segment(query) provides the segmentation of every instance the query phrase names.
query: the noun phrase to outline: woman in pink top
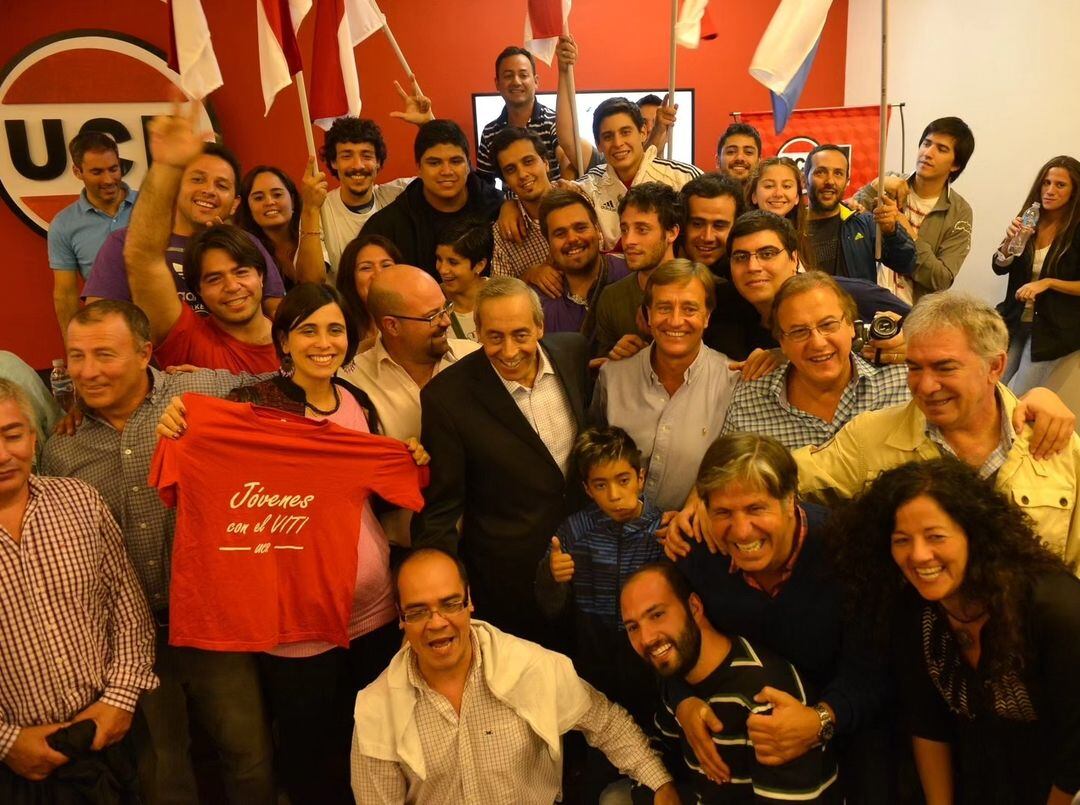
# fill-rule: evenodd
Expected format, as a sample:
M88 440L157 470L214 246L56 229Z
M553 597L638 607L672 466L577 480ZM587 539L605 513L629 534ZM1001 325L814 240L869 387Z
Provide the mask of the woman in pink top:
M365 505L357 547L357 581L349 625L350 648L317 642L286 644L258 656L263 686L275 726L277 772L293 803L351 803L348 762L355 694L379 675L402 643L392 593L389 543L370 503ZM302 282L289 291L279 306L272 327L273 342L282 362L282 374L257 384L235 388L228 398L335 423L362 432L378 433L378 416L366 393L336 376L337 370L354 357L359 341L358 331L340 294L330 286ZM159 434L175 438L184 430L183 405L177 397L159 424ZM427 455L414 439L409 441L418 463L426 463ZM375 497L375 511L386 506Z

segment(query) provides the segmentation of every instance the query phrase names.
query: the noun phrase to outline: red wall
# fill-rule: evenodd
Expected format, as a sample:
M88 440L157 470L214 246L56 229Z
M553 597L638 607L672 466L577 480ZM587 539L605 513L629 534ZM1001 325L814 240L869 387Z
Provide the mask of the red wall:
M504 45L522 41L525 0L382 0L385 13L426 94L433 98L437 115L456 119L468 133L472 128L471 93L493 90L493 57ZM225 142L235 149L245 166L263 162L280 165L298 177L306 160L295 89L285 90L265 120L258 74L254 0L203 0L225 84L211 98ZM746 72L753 52L779 0L712 0L712 15L722 35L695 51L679 50L677 85L697 89L696 161L704 169L712 168L716 137L730 121L729 112L768 109L768 92ZM576 72L578 89L603 89L667 84L669 4L660 0L575 0L571 20L583 56ZM5 255L0 267L0 345L40 368L63 351L51 304L51 280L44 241L0 203L0 240ZM151 0L111 0L107 3L88 3L83 0L53 0L46 7L27 2L3 2L0 12L0 65L35 40L63 30L94 28L129 33L164 48L166 35L165 4ZM387 117L400 103L391 81L405 79L385 38L378 34L357 48L365 116L375 117L383 127L390 153L383 177L412 173L411 147L413 127ZM835 0L813 71L799 104L808 108L843 104L848 0ZM540 65L541 90L555 87L556 70ZM302 49L309 54L312 18L301 29Z

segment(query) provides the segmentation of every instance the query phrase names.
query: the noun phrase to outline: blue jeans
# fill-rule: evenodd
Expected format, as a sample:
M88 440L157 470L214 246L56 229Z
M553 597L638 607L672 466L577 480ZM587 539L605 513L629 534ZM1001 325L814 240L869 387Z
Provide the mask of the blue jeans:
M1046 385L1049 376L1062 360L1061 358L1044 361L1033 361L1031 355L1031 340L1029 337L1024 346L1018 367L1008 384L1010 390L1019 397L1033 388Z
M1003 383L1008 384L1019 368L1024 351L1030 341L1031 333L1031 322L1022 322L1017 324L1009 331L1009 344L1006 368L1002 379Z

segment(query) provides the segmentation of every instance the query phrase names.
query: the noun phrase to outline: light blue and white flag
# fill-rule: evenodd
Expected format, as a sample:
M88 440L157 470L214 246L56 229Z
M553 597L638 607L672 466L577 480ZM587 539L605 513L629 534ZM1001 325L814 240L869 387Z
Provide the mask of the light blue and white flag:
M749 71L752 76L771 91L775 130L778 135L785 127L805 84L814 60L832 0L782 0L761 40L752 59Z

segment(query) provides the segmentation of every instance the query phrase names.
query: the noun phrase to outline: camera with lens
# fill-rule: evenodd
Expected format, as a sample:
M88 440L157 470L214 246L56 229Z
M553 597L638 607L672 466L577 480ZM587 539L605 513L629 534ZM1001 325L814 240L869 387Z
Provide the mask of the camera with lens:
M856 336L856 343L853 345L856 351L861 351L865 345L872 341L884 341L896 337L902 330L902 320L895 319L887 315L878 313L871 321L855 320L854 325Z

